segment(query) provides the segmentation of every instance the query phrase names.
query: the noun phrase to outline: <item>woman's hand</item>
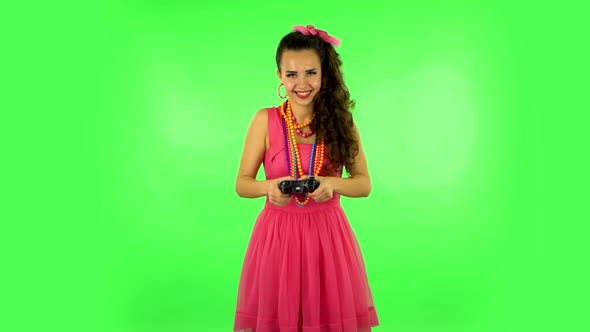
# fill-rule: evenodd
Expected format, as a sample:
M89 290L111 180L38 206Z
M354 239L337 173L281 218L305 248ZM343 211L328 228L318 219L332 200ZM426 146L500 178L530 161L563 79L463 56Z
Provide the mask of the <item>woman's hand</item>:
M267 186L266 189L266 193L269 199L270 203L277 206L284 206L290 202L291 196L288 194L283 194L279 188L279 182L286 180L294 180L294 178L289 176L285 176L287 177L283 177L266 181Z
M325 177L317 176L314 178L320 182L319 186L314 192L309 195L312 199L318 203L323 202L330 200L333 196L334 190L332 182L331 177ZM304 177L307 178L309 177Z

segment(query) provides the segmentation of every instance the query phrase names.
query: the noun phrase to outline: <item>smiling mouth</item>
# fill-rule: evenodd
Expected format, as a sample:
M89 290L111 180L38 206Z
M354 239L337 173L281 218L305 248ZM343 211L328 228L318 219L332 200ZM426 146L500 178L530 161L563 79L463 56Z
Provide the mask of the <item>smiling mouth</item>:
M308 91L295 91L295 93L298 97L303 98L307 97L311 94L311 90L306 90Z

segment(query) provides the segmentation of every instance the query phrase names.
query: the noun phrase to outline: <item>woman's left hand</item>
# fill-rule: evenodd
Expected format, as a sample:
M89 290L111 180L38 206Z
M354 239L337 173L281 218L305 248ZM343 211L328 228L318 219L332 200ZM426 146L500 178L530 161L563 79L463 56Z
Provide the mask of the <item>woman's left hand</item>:
M314 200L319 203L324 202L330 200L333 196L333 191L334 193L332 182L330 177L326 177L316 176L315 179L319 181L320 185L318 187L314 192L308 195Z

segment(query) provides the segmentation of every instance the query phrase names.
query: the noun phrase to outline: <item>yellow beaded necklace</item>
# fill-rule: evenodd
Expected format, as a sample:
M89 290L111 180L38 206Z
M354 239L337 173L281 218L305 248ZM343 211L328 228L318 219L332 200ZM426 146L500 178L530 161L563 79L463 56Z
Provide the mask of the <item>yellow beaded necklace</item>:
M296 141L296 137L295 135L297 127L303 128L311 123L313 117L304 124L297 126L293 123L293 113L292 115L290 100L287 100L286 105L286 111L283 103L280 109L285 124L287 145L289 155L288 162L289 171L290 175L296 179L304 176L299 150ZM325 145L323 139L319 138L319 140L316 135L316 140L313 145L310 160L309 170L310 176L318 176L324 160ZM302 201L295 195L296 202L299 206L303 206L308 203L310 197L307 193L304 200Z

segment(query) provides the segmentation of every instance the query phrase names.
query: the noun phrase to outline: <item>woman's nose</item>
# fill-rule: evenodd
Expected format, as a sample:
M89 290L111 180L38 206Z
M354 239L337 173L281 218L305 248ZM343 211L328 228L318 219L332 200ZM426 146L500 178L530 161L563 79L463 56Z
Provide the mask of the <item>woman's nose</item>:
M309 85L308 82L308 77L305 75L299 75L298 78L297 82L298 86L303 87L307 87Z

